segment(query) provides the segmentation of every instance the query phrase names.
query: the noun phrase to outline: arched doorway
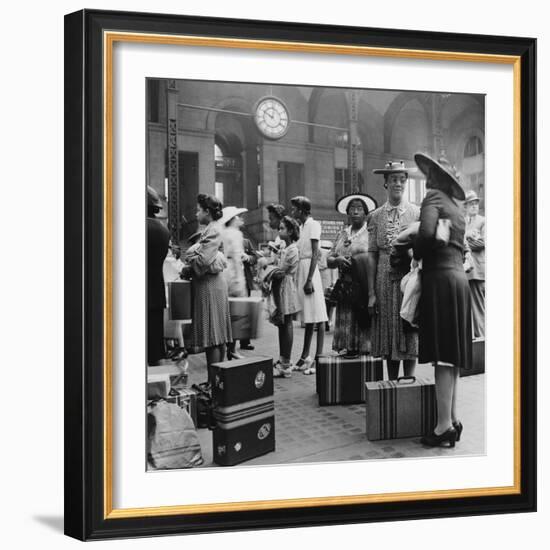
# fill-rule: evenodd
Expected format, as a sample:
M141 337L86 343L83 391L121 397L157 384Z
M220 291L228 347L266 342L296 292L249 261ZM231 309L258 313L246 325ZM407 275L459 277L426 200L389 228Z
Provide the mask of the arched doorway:
M214 147L215 177L215 195L221 200L224 205L228 205L240 207L244 206L244 201L242 167L242 147L238 150L233 149L222 139L218 136L216 136Z

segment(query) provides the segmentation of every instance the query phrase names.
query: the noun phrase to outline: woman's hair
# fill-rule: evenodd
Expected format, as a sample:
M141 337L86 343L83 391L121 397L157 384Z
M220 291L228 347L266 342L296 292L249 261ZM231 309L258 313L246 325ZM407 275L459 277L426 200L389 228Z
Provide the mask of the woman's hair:
M216 197L212 195L203 194L199 194L197 198L197 202L200 207L204 210L209 212L213 220L217 220L221 218L223 214L222 211L223 205L221 201Z
M306 214L310 214L311 210L311 202L307 197L303 196L296 196L290 200L291 204L297 208L302 212Z
M268 212L273 214L280 219L281 219L285 216L286 212L286 210L284 206L279 204L269 204L266 208Z
M369 211L368 207L365 201L359 198L353 198L348 204L346 210L346 215L347 213L349 216L349 211L351 207L351 205L355 202L360 202L363 208L365 215L368 215Z
M286 228L291 242L298 241L300 233L300 229L298 223L291 217L286 215L281 219L281 223L283 223Z

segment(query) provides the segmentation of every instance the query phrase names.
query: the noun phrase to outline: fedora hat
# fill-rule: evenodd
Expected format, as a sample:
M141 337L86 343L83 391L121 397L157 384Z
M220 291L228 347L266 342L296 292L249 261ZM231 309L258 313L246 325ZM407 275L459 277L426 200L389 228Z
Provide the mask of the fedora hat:
M374 174L381 174L385 175L390 174L403 172L407 174L415 171L415 169L407 168L405 165L404 161L395 161L389 160L391 161L386 162L384 168L376 169L372 170Z
M414 159L419 168L426 177L430 179L433 186L442 190L446 191L445 186L446 183L453 196L459 200L464 201L465 197L464 190L458 180L458 174L455 167L449 163L448 159L442 158L437 161L422 153L415 153Z
M336 206L336 210L340 213L347 214L347 210L350 203L354 200L358 200L362 201L365 205L367 209L366 215L377 208L377 204L375 200L367 194L359 193L355 193L353 194L349 194L342 197L337 201Z
M240 208L233 206L223 207L222 213L222 217L218 220L220 224L225 225L234 218L242 213L247 212L247 208Z
M152 207L159 209L159 210L163 208L158 192L152 187L148 185L147 186L147 206Z
M480 201L480 199L477 194L474 190L469 190L467 191L466 191L464 203L468 203L476 201Z

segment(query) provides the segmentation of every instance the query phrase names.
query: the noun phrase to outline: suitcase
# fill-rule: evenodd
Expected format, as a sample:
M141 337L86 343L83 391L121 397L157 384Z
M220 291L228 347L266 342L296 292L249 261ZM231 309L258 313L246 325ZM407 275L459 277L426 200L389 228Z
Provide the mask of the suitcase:
M176 391L173 387L166 398L164 398L167 402L176 404L187 411L191 418L196 429L197 427L197 395L194 390L186 388L181 388Z
M460 376L463 377L473 375L481 374L485 373L485 338L481 338L473 340L472 345L472 368L468 369L460 369Z
M165 398L169 394L171 387L170 378L168 374L166 373L153 374L148 372L147 377L147 399L156 399Z
M229 300L232 334L233 340L249 339L254 339L258 337L262 303L262 297L230 297Z
M266 397L273 396L273 358L262 356L258 356L211 364L209 378L212 382L212 399L215 407L225 407Z
M169 320L190 320L192 317L192 294L191 290L192 282L182 280L167 283L168 293L168 302Z
M228 407L217 407L214 411L217 424L213 431L213 459L216 464L223 466L232 466L275 450L275 427L274 404L272 396Z
M169 378L171 388L179 389L184 387L187 385L188 373L188 365L187 361L183 361L181 364L177 363L168 364L156 366L148 366L148 376L153 375L167 375Z
M385 439L391 439L421 436L431 433L436 424L437 416L435 386L433 382L421 377L402 377L397 380L370 382L366 382L366 427L367 439L371 441Z
M318 357L316 368L316 384L319 402L319 406L342 404L351 404L364 403L366 396L365 382L381 380L383 376L383 359L364 355L352 357L333 355L323 355Z

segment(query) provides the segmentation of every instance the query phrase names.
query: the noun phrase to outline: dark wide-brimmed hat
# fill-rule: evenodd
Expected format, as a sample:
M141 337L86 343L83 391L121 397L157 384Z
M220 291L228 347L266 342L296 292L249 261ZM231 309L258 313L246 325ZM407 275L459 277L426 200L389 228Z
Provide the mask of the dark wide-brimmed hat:
M415 171L415 169L406 167L404 161L395 161L391 160L386 162L384 168L376 169L372 170L374 174L381 174L385 175L403 172L407 174Z
M366 194L360 193L356 193L352 194L349 194L342 197L337 201L336 206L336 210L340 213L347 214L347 210L350 203L354 200L360 200L365 206L367 210L365 213L367 214L377 208L377 204L375 200L370 196Z
M415 153L414 159L420 170L430 179L432 187L439 188L445 191L449 191L457 200L465 201L465 194L463 189L458 180L458 175L455 167L449 163L448 159L441 158L437 161L422 153Z

